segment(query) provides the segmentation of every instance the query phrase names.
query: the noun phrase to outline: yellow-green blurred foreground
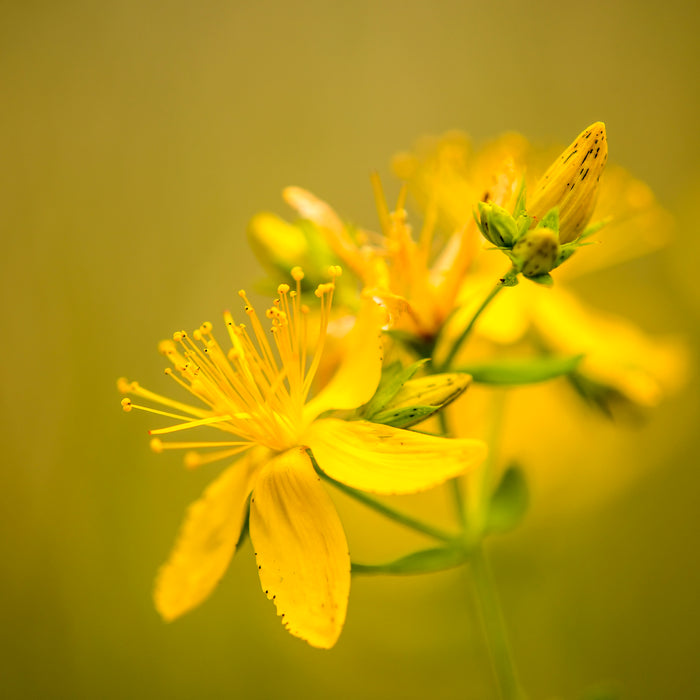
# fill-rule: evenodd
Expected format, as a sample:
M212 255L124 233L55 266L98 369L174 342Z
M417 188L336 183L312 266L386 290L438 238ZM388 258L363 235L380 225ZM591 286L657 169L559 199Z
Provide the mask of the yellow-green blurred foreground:
M698 201L700 197L697 11L685 1L608 3L424 2L40 2L28 1L0 5L0 191L3 457L1 476L0 688L7 698L496 698L496 689L464 571L414 578L355 578L345 630L333 651L317 651L286 634L260 589L249 543L239 552L216 594L199 609L170 625L160 621L150 599L154 574L167 555L187 504L197 497L214 471L185 471L178 455L153 455L148 448L149 416L124 417L114 382L123 374L165 390L158 340L238 307L237 289L254 287L262 274L245 241L246 222L259 210L286 212L278 194L285 185L300 184L328 200L348 219L375 226L368 172L376 167L396 196L388 163L421 135L460 127L479 142L512 128L543 144L565 144L591 121L606 121L612 159L648 182L678 222L674 243L663 251L586 278L578 290L596 306L627 316L654 333L684 334L695 358L700 314ZM549 465L537 465L533 505L522 529L491 542L490 553L522 681L531 698L660 698L700 698L700 622L698 382L692 373L685 389L637 422L586 421L586 450L568 458L561 437L553 441ZM351 550L357 559L383 561L422 544L338 495ZM400 507L450 522L444 494L400 499ZM552 412L542 415L543 435L565 426L580 445L577 425Z

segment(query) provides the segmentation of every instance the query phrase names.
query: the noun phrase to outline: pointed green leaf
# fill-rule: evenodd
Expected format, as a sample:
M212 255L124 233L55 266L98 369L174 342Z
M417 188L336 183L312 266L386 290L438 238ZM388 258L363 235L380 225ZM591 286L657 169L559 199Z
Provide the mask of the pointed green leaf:
M459 371L472 375L474 382L479 383L501 385L518 385L535 383L545 381L568 374L575 370L584 355L562 356L548 356L518 359L506 359L490 362L469 365L460 367Z
M377 565L368 565L352 562L352 574L376 575L383 574L406 575L436 572L456 567L467 561L468 554L464 549L447 547L449 548L435 548L424 550L407 555L389 563Z
M526 513L529 503L529 491L524 473L518 466L511 466L505 472L499 484L491 497L484 530L488 533L501 533L512 529L520 523Z

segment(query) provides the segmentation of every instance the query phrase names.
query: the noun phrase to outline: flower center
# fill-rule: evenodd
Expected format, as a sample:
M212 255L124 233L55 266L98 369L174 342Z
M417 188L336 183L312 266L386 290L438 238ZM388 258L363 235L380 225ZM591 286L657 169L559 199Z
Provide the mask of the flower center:
M132 404L129 398L121 402L126 411L136 408L179 419L176 425L150 431L153 450L178 449L222 448L210 453L189 452L185 460L189 467L231 456L257 444L279 452L297 444L306 427L303 410L323 352L336 278L342 273L338 266L329 268L330 282L319 285L315 292L320 302L319 332L313 355L309 354L308 320L309 308L301 302L301 282L305 274L297 266L292 271L295 289L284 283L277 287L278 296L265 314L271 325L271 341L245 292L241 290L238 295L243 299L249 324L236 325L230 312L223 314L232 347L225 352L214 336L212 323L204 323L190 335L183 331L176 332L172 339L161 343L160 350L173 364L165 373L205 405L204 409L186 405L142 389L137 383L120 380L119 387L122 392L140 396L186 414L168 412ZM236 436L240 440L177 443L165 442L158 436L200 426L210 426Z

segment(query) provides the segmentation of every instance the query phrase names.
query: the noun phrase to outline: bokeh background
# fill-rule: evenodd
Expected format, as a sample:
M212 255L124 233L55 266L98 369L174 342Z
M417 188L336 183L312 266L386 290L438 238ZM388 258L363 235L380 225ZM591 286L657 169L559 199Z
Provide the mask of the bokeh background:
M460 127L480 142L512 128L543 144L566 143L592 120L606 120L612 158L646 181L679 220L674 244L663 252L587 278L579 289L601 308L628 315L652 332L685 334L694 355L700 314L698 200L700 196L697 10L687 0L563 3L558 0L474 2L447 1L261 2L27 1L0 4L0 191L3 455L0 476L0 679L7 698L495 698L492 676L464 571L406 579L356 578L345 632L332 652L316 651L285 633L258 584L249 544L242 548L216 594L202 608L169 626L160 621L151 604L152 576L168 553L186 505L200 493L212 472L186 472L176 455L154 456L147 447L148 417L123 415L114 383L121 374L161 388L162 361L155 344L174 330L214 319L262 275L245 242L246 221L261 209L287 214L278 194L285 184L303 185L330 201L349 219L375 224L368 174L375 167L388 179L390 157L422 135ZM686 388L637 425L623 427L625 444L597 451L596 482L580 469L569 475L565 455L551 455L558 474L571 476L554 503L536 496L523 528L491 543L490 551L524 686L533 698L593 698L612 688L625 698L700 697L700 620L698 386L692 375ZM338 497L353 551L364 557L391 557L407 544L395 531ZM429 495L402 503L419 511L441 506ZM637 476L620 487L614 476L621 463ZM600 498L575 499L581 489Z

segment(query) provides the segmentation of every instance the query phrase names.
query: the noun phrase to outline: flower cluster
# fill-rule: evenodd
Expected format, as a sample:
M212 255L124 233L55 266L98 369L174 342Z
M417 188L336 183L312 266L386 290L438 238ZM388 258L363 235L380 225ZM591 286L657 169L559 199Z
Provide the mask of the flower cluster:
M572 257L604 225L625 252L632 219L639 252L659 244L667 228L666 217L644 185L618 169L603 175L608 153L605 126L598 121L583 132L538 176L537 155L522 137L510 134L474 153L464 135L454 133L421 143L414 152L396 157L394 167L403 184L396 207L389 207L379 177L371 177L381 228L376 232L348 225L329 205L301 187L288 187L282 195L300 218L291 223L266 212L253 217L249 231L250 242L265 268L280 280L272 305L260 317L244 291L239 292L247 323L236 323L231 312L224 313L224 342L208 321L192 332L178 331L159 348L170 364L165 373L190 398L187 402L154 393L133 381L119 379L123 409L147 411L169 422L150 431L153 451L182 450L189 469L219 463L225 466L188 512L172 554L157 576L155 607L169 621L201 604L216 587L244 536L250 535L262 587L290 632L316 647L333 647L345 621L352 571L368 569L351 561L344 529L322 482L341 489L387 516L436 538L441 546L394 561L386 572L418 572L464 563L481 537L516 524L526 504L523 476L511 469L495 487L485 476L487 447L461 420L449 426L446 407L456 401L458 415L468 414L461 396L470 384L501 385L528 384L566 376L581 395L603 407L612 392L638 404L651 404L684 375L677 350L585 310L560 287ZM451 481L457 486L461 530L453 536L399 513L369 496L415 493ZM493 349L521 342L530 337L540 354L523 361ZM404 206L409 193L424 210L424 222L415 236ZM463 501L457 479L472 478L471 512ZM504 294L522 279L538 283ZM466 347L473 336L480 341L475 356ZM178 441L170 438L185 432L196 437Z

